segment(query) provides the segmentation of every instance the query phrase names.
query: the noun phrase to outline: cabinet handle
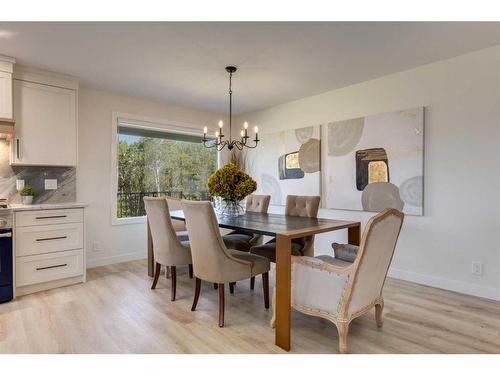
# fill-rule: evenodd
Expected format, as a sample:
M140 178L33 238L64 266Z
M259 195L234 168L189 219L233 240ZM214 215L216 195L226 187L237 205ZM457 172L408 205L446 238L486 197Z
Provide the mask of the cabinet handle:
M65 239L68 237L66 236L60 236L58 237L44 238L36 239L36 241L45 241L61 239Z
M20 139L18 138L16 138L16 153L17 159L20 159Z
M0 238L5 238L12 237L12 232L8 232L4 233L0 233Z
M40 217L36 217L37 221L39 219L45 219L60 218L64 218L68 216L66 215L57 215L55 216L48 216Z
M63 267L67 266L66 262L65 264L61 264L57 265L49 266L36 268L37 271L42 270L56 268Z

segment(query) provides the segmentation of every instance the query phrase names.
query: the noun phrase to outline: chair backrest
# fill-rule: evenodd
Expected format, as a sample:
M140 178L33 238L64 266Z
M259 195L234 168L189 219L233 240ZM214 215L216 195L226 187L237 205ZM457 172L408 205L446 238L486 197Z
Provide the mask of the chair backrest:
M346 307L348 316L355 314L372 303L381 296L382 290L394 252L404 218L404 214L396 209L387 209L370 219L364 232L359 249L359 253L354 264L355 271L349 294L347 296L347 303Z
M193 261L193 267L196 277L206 280L217 280L221 279L225 263L232 258L229 254L220 233L215 213L210 202L206 201L192 201L182 200L181 204L185 215L191 248L191 252Z
M144 203L148 221L150 227L153 245L154 260L161 264L168 265L172 264L172 260L175 256L172 252L176 251L178 246L181 246L171 221L169 211L169 207L165 197L144 197Z
M182 208L181 203L181 199L173 197L166 196L167 203L170 211L181 210ZM171 219L173 227L176 232L181 231L186 231L186 226L184 221L180 220Z
M320 196L306 196L288 195L286 201L285 215L293 216L308 217L316 218L317 217L320 201Z
M317 218L320 201L320 196L306 196L288 195L286 202L285 215L294 216ZM302 250L302 254L306 256L314 256L314 236L303 237L291 240L303 246Z
M246 211L253 212L263 213L267 213L270 201L271 196L269 195L252 195L254 194L247 196L246 201Z

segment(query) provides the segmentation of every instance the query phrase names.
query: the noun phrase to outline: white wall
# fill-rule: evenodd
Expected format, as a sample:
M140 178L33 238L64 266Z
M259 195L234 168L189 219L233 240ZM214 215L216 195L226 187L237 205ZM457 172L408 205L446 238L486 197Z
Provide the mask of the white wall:
M429 285L500 300L500 46L451 59L284 104L239 117L238 121L248 120L252 125L259 125L263 137L268 133L419 106L425 106L425 172L424 205L425 217L406 216L404 225L390 272L392 276ZM361 221L364 225L372 214L363 212L336 210L321 210L320 216ZM316 247L316 253L332 253L330 243L335 239L342 239L344 235L319 235ZM472 276L472 261L484 262L484 273L482 277ZM274 212L282 212L282 208L273 207Z
M86 229L87 263L88 267L146 257L146 224L111 225L110 185L111 181L111 151L111 138L112 112L120 112L169 121L186 123L193 127L216 126L222 115L203 111L106 92L82 88L79 92L79 164L77 170L77 201L87 203L86 216ZM101 247L100 251L94 253L92 245L94 241L98 241Z

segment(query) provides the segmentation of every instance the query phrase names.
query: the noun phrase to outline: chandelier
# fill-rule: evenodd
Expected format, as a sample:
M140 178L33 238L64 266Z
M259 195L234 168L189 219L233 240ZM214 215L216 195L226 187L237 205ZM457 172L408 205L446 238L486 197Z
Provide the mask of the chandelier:
M244 147L249 148L253 148L257 147L259 141L258 134L258 126L254 127L255 137L252 141L255 143L252 145L247 144L250 138L248 134L248 122L243 123L243 128L240 133L242 139L233 141L231 132L232 124L232 74L238 69L233 66L228 66L224 69L229 73L229 139L224 139L225 135L223 133L223 122L219 120L219 131L215 131L215 139L207 138L207 127L204 127L203 145L207 148L211 148L216 147L218 151L220 151L227 146L228 150L232 150L235 146L238 150L242 150Z

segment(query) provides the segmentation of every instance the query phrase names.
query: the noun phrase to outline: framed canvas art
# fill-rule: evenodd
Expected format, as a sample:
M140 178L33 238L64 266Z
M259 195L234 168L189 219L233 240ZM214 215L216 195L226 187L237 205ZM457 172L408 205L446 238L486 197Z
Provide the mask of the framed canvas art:
M377 212L389 207L397 208L410 215L423 215L423 162L424 140L424 108L421 107L322 124L321 128L322 150L322 205L326 208L359 210Z
M271 205L284 205L286 201L286 196L290 194L295 195L320 195L320 170L321 166L320 159L321 154L320 139L320 126L309 127L268 134L263 137L257 149L248 151L246 158L246 168L248 172L257 182L257 189L256 194L271 194Z

